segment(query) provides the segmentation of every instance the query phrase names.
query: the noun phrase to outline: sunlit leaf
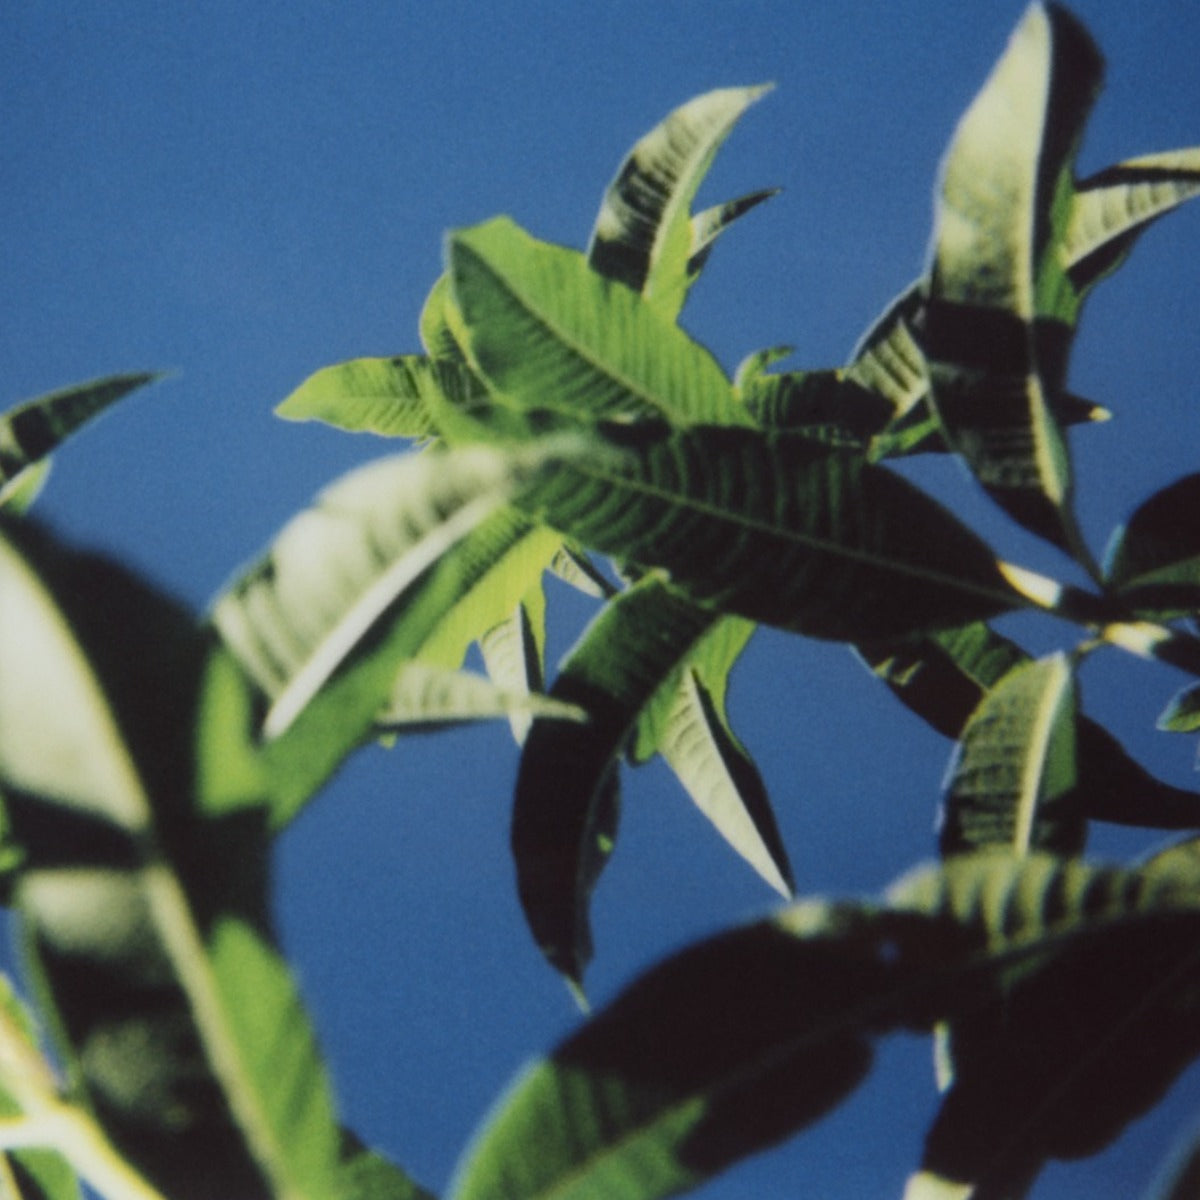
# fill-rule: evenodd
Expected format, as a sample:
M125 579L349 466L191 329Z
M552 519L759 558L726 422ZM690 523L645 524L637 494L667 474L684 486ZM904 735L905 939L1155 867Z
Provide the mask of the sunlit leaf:
M1102 62L1085 30L1062 8L1031 6L985 86L958 125L943 166L925 312L923 346L928 360L932 402L950 445L963 456L990 495L1028 528L1087 560L1071 511L1072 477L1065 440L1049 399L1063 388L1074 316L1058 298L1066 284L1059 243L1073 192L1072 162L1081 131L1101 79Z
M1025 604L1003 577L990 550L951 515L896 474L864 463L859 454L829 450L805 438L730 428L701 427L681 432L642 426L625 433L610 429L606 440L627 450L620 460L582 458L540 478L517 501L528 512L583 543L629 563L668 570L673 584L702 604L816 637L856 641L909 634L939 626L949 626Z
M435 664L458 666L468 645L504 616L539 576L560 542L557 536L535 527L505 504L539 470L558 461L562 446L506 454L482 448L386 458L355 471L327 490L316 505L286 525L266 557L222 595L213 608L212 622L271 705L262 727L267 739L288 739L271 756L290 781L283 787L275 820L285 821L337 764L371 732L376 715L386 703L401 663L418 655Z
M326 367L311 375L275 409L277 415L293 421L317 420L348 432L369 432L389 437L420 438L436 432L426 399L428 388L437 384L431 377L436 369L430 359L415 355L389 358L361 358Z
M1138 237L1151 222L1200 193L1200 147L1134 158L1106 169L1077 184L1063 237L1062 252L1068 266L1069 276L1081 299L1096 282L1119 267Z
M720 89L703 94L677 109L633 147L604 196L589 245L588 260L593 270L642 294L671 322L677 317L701 263L695 261L710 248L712 240L737 216L773 193L763 191L693 217L690 205L719 148L747 108L769 90L769 86Z
M6 507L20 499L20 508L26 507L32 497L27 489L36 487L28 472L77 430L118 401L139 388L162 378L159 373L135 373L107 377L76 385L38 397L0 414L0 506Z
M1127 605L1143 614L1167 617L1200 612L1200 474L1191 474L1176 481L1141 504L1115 536L1107 553L1106 581Z
M585 715L581 709L529 691L504 690L482 675L467 671L452 670L415 660L402 664L387 704L376 717L377 728L390 731L412 731L486 719L522 717L527 724L536 717L582 721Z
M1022 987L1035 1002L1028 1014L1014 1013L1014 1042L1056 1026L1040 1009L1057 985L1063 1011L1086 1010L1087 1039L1065 1036L1044 1062L1012 1054L1011 1068L1038 1082L1021 1099L1048 1111L1024 1149L1042 1159L1110 1140L1200 1048L1193 997L1159 988L1152 1003L1129 1004L1160 962L1186 962L1197 983L1192 947L1200 921L1197 871L1176 863L1136 872L1094 867L1035 854L1021 861L998 855L966 856L908 877L891 891L887 905L806 901L784 910L775 921L751 925L700 944L655 967L515 1083L462 1161L450 1193L454 1200L543 1200L570 1194L654 1199L687 1189L813 1123L854 1089L870 1067L872 1037L896 1030L928 1030L936 1021L986 1005L994 987ZM1124 981L1092 1011L1089 998L1095 973L1110 968L1112 953L1128 954ZM1132 1071L1134 1086L1126 1094L1121 1081Z
M531 695L545 690L545 594L539 580L517 604L510 615L484 632L479 639L479 646L489 678L499 687L517 695ZM510 726L517 744L523 744L532 722L532 713L515 708L509 715Z
M940 851L946 855L991 848L1021 854L1035 848L1069 855L1082 849L1086 825L1077 803L1072 803L1077 781L1076 744L1077 703L1072 662L1060 652L1049 657L1016 665L991 687L965 725L947 784L940 835Z
M730 383L711 354L634 293L591 270L582 254L533 239L505 217L451 235L448 252L454 299L463 323L465 344L472 364L498 399L523 411L538 410L574 422L659 416L681 425L705 421L749 425L749 418L734 400Z
M303 1009L267 929L265 793L233 806L227 792L249 782L241 754L252 755L250 726L237 729L244 751L226 742L233 764L197 752L195 723L200 713L235 713L209 708L200 694L208 684L211 642L186 615L115 568L95 559L66 555L25 531L0 545L0 786L25 859L14 896L27 946L71 1071L115 1145L163 1192L185 1200L215 1195L325 1197L331 1194L338 1138L327 1081Z
M756 766L731 729L725 709L725 694L731 669L754 631L753 624L740 618L723 617L713 623L692 650L659 687L639 717L630 756L637 763L660 753L700 810L732 848L773 888L789 899L794 889L791 869L764 784Z

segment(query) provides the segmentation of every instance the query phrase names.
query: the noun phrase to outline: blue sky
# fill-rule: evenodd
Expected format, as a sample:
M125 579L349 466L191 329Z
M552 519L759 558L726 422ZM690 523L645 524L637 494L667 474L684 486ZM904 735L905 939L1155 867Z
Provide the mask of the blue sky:
M443 232L506 211L538 236L583 247L603 189L629 145L678 103L714 86L775 81L778 89L748 114L720 155L702 198L714 201L776 183L786 190L723 239L683 318L730 370L749 350L794 343L797 366L833 366L924 262L936 165L956 121L1003 47L1023 4L766 2L418 3L17 3L7 6L0 56L0 269L9 297L0 331L0 379L5 403L111 371L173 367L175 378L129 401L60 455L40 512L70 538L114 552L197 609L324 483L388 446L274 419L270 409L314 368L346 358L417 350L416 316L439 267ZM516 754L503 727L412 741L356 759L284 839L278 857L278 920L329 1054L347 1121L437 1190L486 1107L522 1063L573 1027L577 1012L524 933L513 886L506 827ZM874 892L932 849L931 823L949 747L900 709L841 648L762 632L733 678L732 717L767 778L802 891ZM1200 205L1151 229L1127 266L1088 303L1074 360L1072 388L1113 408L1118 419L1075 440L1083 521L1096 551L1133 503L1197 464L1193 383L1200 353L1188 322L1200 299ZM596 1003L673 946L769 909L772 897L708 832L664 770L627 774L622 838L594 905L597 958L588 979ZM811 1132L697 1193L709 1199L898 1195L935 1102L924 1043L884 1045L875 1074L852 1102ZM1081 0L1075 6L1106 54L1110 71L1079 160L1085 173L1126 156L1200 142L1200 17L1178 3ZM1085 705L1166 779L1195 786L1193 745L1150 729L1178 680L1163 668L1097 660L1084 675ZM1099 1160L1046 1173L1035 1197L1136 1196L1200 1103L1200 1073L1190 1072L1163 1110ZM952 464L922 464L920 476L1018 562L1057 572L1057 557L995 516ZM560 589L554 652L568 647L589 610ZM1094 852L1129 856L1155 840L1097 831ZM1034 650L1060 644L1064 630L1021 623L1013 629Z

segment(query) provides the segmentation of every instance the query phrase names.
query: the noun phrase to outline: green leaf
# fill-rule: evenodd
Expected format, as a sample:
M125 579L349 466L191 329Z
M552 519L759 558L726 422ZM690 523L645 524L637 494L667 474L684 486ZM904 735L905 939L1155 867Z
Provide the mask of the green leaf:
M14 897L40 988L52 1009L74 1086L118 1148L161 1192L183 1198L215 1195L325 1197L331 1194L339 1134L322 1065L298 996L270 941L267 919L265 793L253 804L229 805L228 792L246 783L244 758L252 755L250 728L242 725L229 769L205 752L195 724L202 713L234 714L233 706L210 707L201 694L210 683L211 642L186 615L103 560L65 554L23 527L0 542L0 784L24 860Z
M874 435L886 426L891 417L891 407L884 398L851 380L848 372L840 370L816 370L760 375L742 385L741 394L747 409L762 428L800 434L829 445L863 449Z
M467 647L508 612L539 576L560 542L556 535L536 528L506 505L516 489L542 469L550 469L567 447L559 444L509 454L478 448L387 458L351 473L324 493L317 506L299 515L281 532L268 555L221 596L213 608L212 623L271 705L262 726L280 787L274 821L286 822L345 756L369 736L403 662L419 655L434 665L458 666Z
M703 605L816 637L855 641L912 634L930 628L956 625L1025 604L1003 577L990 550L936 502L884 468L865 464L858 454L827 449L801 437L732 428L699 427L679 432L643 425L596 435L596 444L625 447L625 457L581 458L540 479L518 498L521 508L584 544L641 567L668 570L672 584Z
M60 1111L55 1077L37 1045L37 1032L34 1020L6 976L0 974L0 1121L7 1130L27 1135L27 1142L37 1142L35 1131L40 1123L45 1128L44 1141L50 1143L52 1117ZM77 1176L67 1158L56 1149L5 1149L0 1156L0 1195L12 1196L18 1200L79 1200L80 1192ZM7 1136L0 1138L0 1145L6 1145Z
M479 640L480 649L489 678L500 687L518 695L530 695L544 691L545 631L545 596L540 580L520 600L510 615L483 633ZM510 712L509 719L514 738L518 745L523 744L532 722L532 713L519 710Z
M755 764L730 727L724 704L729 674L753 632L754 624L736 617L723 617L713 623L687 656L661 684L639 716L631 757L634 762L644 762L656 753L661 754L696 805L726 841L769 885L788 899L793 895L792 871L763 782Z
M437 279L426 300L419 318L419 336L426 353L435 360L465 363L465 357L451 327L449 311L452 306L450 272L443 272Z
M137 373L111 376L76 385L38 397L0 414L0 507L7 507L20 494L23 508L32 497L23 489L34 484L29 472L66 439L117 401L139 388L162 378L159 373Z
M1081 300L1093 285L1121 265L1137 238L1151 222L1200 193L1200 146L1131 159L1106 169L1077 184L1063 237L1062 252L1067 264L1070 279Z
M1134 871L1109 871L1040 859L1027 879L1035 914L1048 925L1042 953L1006 964L981 990L976 1002L952 1014L949 1089L928 1137L923 1162L925 1170L980 1196L1020 1196L1049 1158L1073 1159L1102 1150L1132 1121L1153 1106L1200 1048L1195 1029L1200 977L1185 909L1194 909L1198 894L1195 855L1167 852ZM941 903L950 914L978 906L990 912L996 936L1022 938L1026 916L1020 892L1008 883L1012 866L996 855L997 871L948 878ZM926 884L918 889L918 900L930 894Z
M527 725L535 718L551 718L559 720L582 720L586 716L581 709L529 691L503 690L486 677L472 672L452 670L415 660L402 664L387 704L377 715L376 724L383 731L400 732L439 728L452 724L498 718L522 718Z
M1200 730L1200 685L1193 685L1183 690L1173 698L1170 704L1159 718L1157 723L1158 728L1168 731L1190 733Z
M1036 1058L1012 1057L1011 1067L1040 1083L1023 1099L1048 1111L1027 1148L1044 1157L1103 1142L1145 1108L1150 1091L1163 1087L1200 1047L1193 998L1157 989L1157 1006L1136 1002L1148 979L1141 966L1186 961L1195 983L1194 940L1199 926L1197 869L1177 862L1133 872L1060 861L1037 853L1019 861L999 855L967 856L908 877L891 891L887 905L806 901L786 909L773 921L751 925L700 944L655 967L515 1083L460 1163L450 1195L456 1200L544 1200L571 1195L652 1199L682 1191L813 1123L854 1089L870 1068L872 1037L896 1030L928 1030L939 1020L987 1005L993 987L1026 978L1040 1004L1054 983L1063 988L1062 1012L1079 1009L1090 1038L1063 1037L1047 1054L1045 1071ZM1112 952L1129 953L1128 968L1092 1009L1089 996L1099 970L1111 970ZM1036 1007L1029 1015L1029 1034L1052 1025ZM1166 1009L1172 1022L1159 1041L1155 1022ZM1121 1082L1131 1071L1134 1085L1127 1094ZM1020 1012L1014 1038L1025 1032Z
M996 68L956 130L943 167L925 318L924 348L929 364L932 402L950 446L961 453L988 493L1018 521L1088 562L1071 510L1072 479L1066 444L1049 399L1063 388L1075 310L1060 297L1066 284L1060 253L1061 231L1073 191L1072 162L1082 127L1101 79L1102 62L1084 28L1060 7L1031 6Z
M678 316L690 287L714 238L736 217L773 193L760 192L692 218L690 205L719 148L747 108L771 89L767 86L718 89L697 97L674 111L632 148L605 194L587 252L591 269L640 293L670 322Z
M734 200L715 205L694 215L689 224L691 239L690 245L691 253L686 263L687 285L689 289L699 276L718 237L737 219L766 200L780 193L778 188L758 189ZM665 310L666 306L660 302L659 307ZM662 294L655 288L655 296Z
M295 421L317 420L349 432L368 432L388 437L421 438L436 432L426 399L427 389L437 383L430 378L436 370L431 360L416 354L390 358L361 358L323 368L310 376L276 408L276 415Z
M662 417L678 425L706 422L749 425L749 418L734 400L730 383L711 354L634 293L592 271L579 253L535 240L505 217L451 235L448 254L455 302L463 324L463 340L471 362L498 401L524 412L548 412L574 425L606 418Z
M524 746L514 801L512 839L520 899L534 939L553 966L577 985L593 950L587 910L591 893L612 849L616 831L616 789L618 760L635 732L638 715L715 619L697 608L654 577L647 577L608 602L571 650L549 693L553 699L583 708L589 719L582 725L535 724Z
M338 1200L436 1200L434 1194L419 1186L400 1169L377 1152L357 1146L343 1164L339 1177Z
M896 643L856 646L857 653L907 707L945 736L957 741L971 716L989 691L1007 672L1030 660L1028 654L981 622ZM1200 823L1200 795L1162 782L1136 763L1113 736L1093 720L1081 715L1076 726L1078 782L1073 796L1061 802L1068 808L1077 807L1085 818L1162 829L1192 828Z
M994 848L1022 855L1035 848L1069 855L1081 851L1087 826L1074 800L1077 779L1076 746L1077 704L1073 664L1064 653L1016 665L989 689L963 730L946 791L939 847L944 855Z
M1114 536L1107 555L1105 571L1107 584L1125 604L1144 616L1166 618L1200 612L1200 474L1191 474L1174 482L1145 501Z

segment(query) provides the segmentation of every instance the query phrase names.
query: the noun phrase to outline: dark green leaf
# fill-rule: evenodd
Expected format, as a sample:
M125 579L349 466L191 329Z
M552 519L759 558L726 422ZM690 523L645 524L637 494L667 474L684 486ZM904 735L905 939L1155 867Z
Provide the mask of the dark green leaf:
M619 759L635 730L639 713L714 621L713 615L698 609L654 577L648 577L608 602L568 656L549 694L553 699L582 707L589 719L582 725L535 724L526 742L519 771L513 815L512 840L520 897L533 937L553 966L578 985L592 949L587 907L594 884L612 849L616 828L616 775Z
M720 89L703 94L677 109L636 144L621 165L602 202L588 250L588 262L593 270L645 296L669 321L675 320L713 239L736 217L773 193L763 191L692 217L691 203L718 150L744 111L770 87Z
M901 642L856 648L861 657L905 705L943 735L957 741L973 711L981 704L987 691L1029 655L981 622ZM1088 717L1080 717L1077 727L1077 792L1066 804L1078 808L1087 819L1165 829L1190 828L1200 824L1200 796L1157 779L1136 763L1110 733Z
M163 378L158 373L136 373L111 376L69 387L28 401L0 415L0 506L7 506L28 477L26 473L83 425L135 390Z
M1071 1035L1049 1054L1045 1073L1014 1054L1009 1067L1052 1087L1023 1097L1049 1110L1029 1151L1045 1157L1106 1140L1144 1108L1150 1091L1165 1084L1200 1047L1191 995L1157 990L1154 1004L1139 1004L1132 994L1154 976L1141 970L1183 955L1197 981L1192 949L1200 922L1197 868L1177 861L1132 872L1061 861L1037 854L1020 861L998 855L966 856L906 878L891 891L889 906L811 901L788 908L778 918L705 941L653 969L517 1082L461 1164L451 1193L455 1200L545 1200L570 1194L648 1200L682 1191L817 1120L857 1086L871 1064L871 1037L899 1029L928 1029L939 1019L987 1007L996 987L1025 980L1047 998L1054 983L1063 988L1060 1011L1087 1010L1101 965L1108 971L1113 949L1129 956L1117 988L1083 1021L1091 1040ZM1190 1026L1175 1018L1160 1038L1156 1020L1164 1010L1181 1015L1191 1007ZM1031 1036L1043 1023L1036 1004L1029 1011ZM1064 1088L1089 1100L1054 1103ZM1119 1081L1130 1071L1134 1085L1126 1095ZM1099 1106L1086 1088L1101 1088Z
M1161 618L1200 612L1200 473L1181 478L1142 503L1116 535L1109 549L1106 565L1107 582L1125 604L1143 614Z
M991 551L952 516L918 490L884 468L864 464L859 454L829 450L801 437L730 428L699 427L682 432L640 427L608 430L605 440L628 451L623 459L581 459L545 476L518 499L522 508L571 537L632 564L667 569L673 584L702 604L816 637L856 641L911 634L925 629L952 625L1024 605L1000 572Z
M1194 685L1185 689L1175 696L1168 707L1158 719L1158 728L1168 731L1190 733L1200 730L1200 686Z

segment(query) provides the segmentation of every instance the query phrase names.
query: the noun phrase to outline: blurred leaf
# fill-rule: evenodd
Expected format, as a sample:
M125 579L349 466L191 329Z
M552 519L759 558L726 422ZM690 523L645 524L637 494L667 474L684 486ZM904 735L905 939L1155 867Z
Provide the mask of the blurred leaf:
M582 725L535 724L526 741L518 777L513 813L512 840L521 902L534 939L553 966L577 985L593 950L587 910L594 885L613 848L616 830L616 793L618 761L635 730L639 713L714 620L654 577L647 577L608 602L571 650L549 693L552 699L581 707L589 719Z
M1063 238L1063 252L1072 284L1082 299L1093 285L1121 265L1137 238L1150 223L1200 192L1200 146L1131 159L1106 169L1077 184Z
M380 1154L364 1147L357 1147L343 1162L339 1176L338 1200L437 1200L434 1195L418 1185L396 1166Z
M465 363L465 356L453 333L447 312L451 303L451 279L447 270L439 276L429 294L419 316L419 335L426 353L435 360Z
M928 359L932 401L944 433L992 497L1025 526L1088 562L1071 510L1072 479L1066 444L1050 400L1063 386L1075 312L1059 298L1066 284L1060 241L1073 191L1072 163L1082 128L1101 80L1102 60L1084 29L1063 8L1031 5L987 82L959 124L944 161L925 312L924 349Z
M376 719L379 729L396 732L441 728L447 725L487 719L522 717L527 724L536 717L560 720L582 720L586 716L581 709L529 691L503 690L483 675L431 665L418 660L402 664L389 700Z
M1157 722L1159 728L1167 731L1189 733L1200 730L1200 685L1192 685L1177 694Z
M583 593L598 599L606 598L616 593L616 588L599 570L591 561L586 553L564 543L556 553L550 564L550 570L557 577Z
M1045 876L1037 891L1040 910L1054 924L1069 913L1082 920L1068 937L1024 962L1010 962L977 1004L952 1015L951 1084L927 1140L922 1166L934 1176L972 1186L971 1197L1021 1196L1049 1159L1074 1159L1100 1151L1157 1102L1200 1048L1196 1022L1200 985L1194 933L1176 914L1197 904L1196 856L1167 853L1135 870L1104 872L1071 863L1047 873L1042 859L1033 869ZM1006 935L1023 923L1013 895L993 878L948 891L945 904L958 912L964 902L989 907Z
M36 478L32 469L77 430L119 400L139 388L162 378L160 373L135 373L107 377L76 385L38 397L0 414L0 507L14 506L19 512L27 506L44 476L44 467Z
M753 632L753 623L734 617L723 617L713 622L683 661L663 681L638 718L636 736L630 753L634 762L643 762L660 752L699 809L731 847L773 888L789 899L794 887L791 869L764 784L754 762L733 733L726 714L725 697L729 674Z
M540 580L521 599L508 617L486 630L479 640L480 649L489 678L500 687L518 695L530 695L544 690L545 626L545 596ZM518 709L509 713L510 726L517 745L523 744L532 722L532 713Z
M667 320L674 321L714 239L731 221L773 193L759 192L692 217L690 205L719 148L747 108L770 90L769 86L717 89L697 97L677 109L633 147L604 196L588 249L588 262L593 270L643 295Z
M1187 963L1195 983L1194 943L1200 918L1197 870L1178 863L1131 872L1032 855L1020 861L991 854L963 857L905 878L890 892L888 906L807 901L784 910L774 921L751 925L698 944L649 971L554 1052L522 1074L470 1148L450 1190L455 1200L527 1200L570 1194L650 1200L685 1190L814 1122L852 1091L870 1069L872 1037L900 1029L929 1029L935 1021L985 1005L997 985L1020 989L1037 1003L1016 1017L1015 1039L1053 1026L1041 1009L1057 985L1060 1028L1075 1006L1086 1011L1087 1040L1071 1034L1048 1052L1045 1072L1036 1060L1011 1054L1009 1070L1037 1080L1017 1117L1037 1106L1045 1115L1022 1148L1036 1158L1108 1141L1200 1049L1193 1000L1158 989L1152 1004L1138 1000L1154 965ZM1113 1002L1090 1008L1096 973L1110 969L1114 950L1126 965ZM1174 1016L1161 1038L1157 1020L1166 1010ZM1177 1018L1191 1007L1190 1025Z
M324 368L310 376L275 409L277 415L292 421L318 420L348 432L368 432L388 437L421 438L436 432L426 399L427 389L437 383L431 377L437 369L430 359L415 354L391 358L359 358Z
M1074 800L1077 780L1076 745L1077 704L1073 665L1064 653L1014 666L989 690L964 727L946 789L939 846L943 856L990 848L1020 855L1036 849L1071 855L1082 850L1087 824Z
M700 604L816 637L855 641L905 635L998 613L1027 603L1005 581L990 550L951 515L910 484L885 469L864 464L860 455L829 450L801 437L730 428L699 427L679 433L645 425L603 430L606 441L627 451L623 459L579 459L541 477L517 499L523 510L585 544L643 568L659 567L669 571L672 584Z
M1142 614L1164 618L1200 612L1200 474L1190 474L1179 479L1141 504L1111 541L1106 564L1106 581L1124 603Z
M0 975L0 1123L8 1127L23 1116L28 1130L47 1115L43 1110L58 1105L56 1081L38 1046L34 1020L14 990L7 976ZM57 1150L31 1148L8 1150L0 1155L0 1195L13 1196L15 1200L79 1200L80 1191L76 1173L66 1159ZM47 1127L45 1141L50 1141L50 1131Z
M403 662L418 656L435 665L458 666L469 643L494 625L536 581L560 542L558 536L536 528L506 505L516 489L544 468L550 469L567 447L559 444L510 454L479 448L390 457L354 471L323 493L317 506L300 514L280 533L268 555L222 595L213 608L212 623L272 705L262 726L280 785L273 821L285 823L345 756L369 736Z
M331 1193L338 1135L327 1080L300 1001L267 932L265 794L256 805L229 806L228 792L246 783L242 755L252 755L250 728L242 725L229 769L195 742L198 715L211 710L202 698L212 646L187 615L103 560L63 553L28 529L12 529L0 545L0 779L15 836L26 855L14 896L41 994L50 1005L73 1081L119 1150L163 1192L181 1200L217 1195L327 1197Z
M28 512L46 485L54 462L46 456L20 471L6 484L0 485L0 510L15 516L23 515Z
M750 420L733 398L730 383L711 354L634 293L591 270L582 254L535 240L506 218L498 218L450 236L449 263L467 354L499 404L554 414L573 424L613 418L663 417L680 426L704 421L747 425Z

